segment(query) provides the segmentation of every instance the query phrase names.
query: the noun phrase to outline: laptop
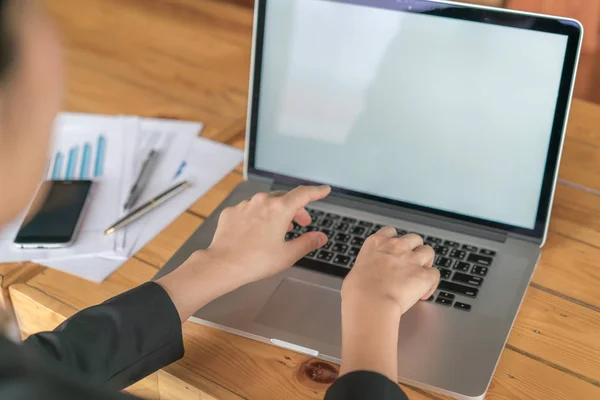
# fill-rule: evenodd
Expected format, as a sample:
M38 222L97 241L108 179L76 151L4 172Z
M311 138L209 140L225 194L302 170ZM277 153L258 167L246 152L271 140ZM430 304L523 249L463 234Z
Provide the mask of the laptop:
M311 229L325 232L330 239L325 247L306 256L292 268L272 278L243 287L207 305L193 316L192 321L336 363L341 355L340 289L365 239L386 224L395 227L399 234L417 233L436 250L435 266L442 272L438 291L427 301L421 301L404 315L399 330L399 381L462 399L482 398L486 392L545 242L583 31L581 24L574 20L453 3L419 0L256 0L247 140L245 179L190 238L159 273L160 277L180 266L195 250L209 247L221 210L261 192L290 189L300 184L330 184L333 195L308 207L314 222L308 227L297 226L285 237L288 241Z

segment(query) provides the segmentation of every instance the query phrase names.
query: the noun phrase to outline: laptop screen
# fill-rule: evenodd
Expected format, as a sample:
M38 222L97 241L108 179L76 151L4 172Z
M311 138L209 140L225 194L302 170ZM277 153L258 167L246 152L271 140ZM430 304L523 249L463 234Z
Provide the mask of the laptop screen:
M530 230L535 228L568 44L568 35L378 7L377 3L396 4L390 1L285 0L268 2L265 10L260 79L260 107L257 114L254 168L304 181L324 183L343 189L453 214Z

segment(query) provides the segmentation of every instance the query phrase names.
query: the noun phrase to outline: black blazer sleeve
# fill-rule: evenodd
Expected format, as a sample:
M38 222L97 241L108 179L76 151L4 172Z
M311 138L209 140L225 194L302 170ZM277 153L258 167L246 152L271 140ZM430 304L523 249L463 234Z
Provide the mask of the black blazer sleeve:
M30 337L24 342L24 347L71 374L78 374L81 379L97 386L106 386L112 389L122 389L182 357L184 353L182 337L181 324L178 313L169 296L160 285L150 282L109 300L102 304L84 310L74 315L52 332L42 333Z
M398 385L383 375L374 372L362 371L347 374L338 379L329 389L326 394L325 400L408 400L408 398Z

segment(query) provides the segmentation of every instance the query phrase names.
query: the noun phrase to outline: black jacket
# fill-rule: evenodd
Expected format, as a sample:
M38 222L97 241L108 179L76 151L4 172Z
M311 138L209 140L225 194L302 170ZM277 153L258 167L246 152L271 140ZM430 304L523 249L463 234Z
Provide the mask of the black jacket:
M181 326L177 311L166 292L158 284L148 283L96 306L83 310L66 321L54 331L31 336L23 344L16 344L0 337L0 400L61 400L65 399L106 400L131 399L133 397L117 392L182 357L184 353ZM398 400L407 398L396 384L383 376L370 372L356 372L345 376L335 382L325 395L327 400L381 399Z

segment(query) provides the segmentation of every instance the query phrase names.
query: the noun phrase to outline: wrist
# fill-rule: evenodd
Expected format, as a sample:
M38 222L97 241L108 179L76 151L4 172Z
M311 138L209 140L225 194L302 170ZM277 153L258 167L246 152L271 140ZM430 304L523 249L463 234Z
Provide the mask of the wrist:
M340 373L344 374L355 371L364 370L376 372L386 376L393 381L397 381L397 352L399 328L402 313L399 306L390 301L375 299L362 301L356 298L342 300L342 365Z
M157 281L169 295L179 313L182 322L186 321L190 316L205 305L240 286L235 277L227 273L226 269L210 256L206 250L196 252L177 269Z

